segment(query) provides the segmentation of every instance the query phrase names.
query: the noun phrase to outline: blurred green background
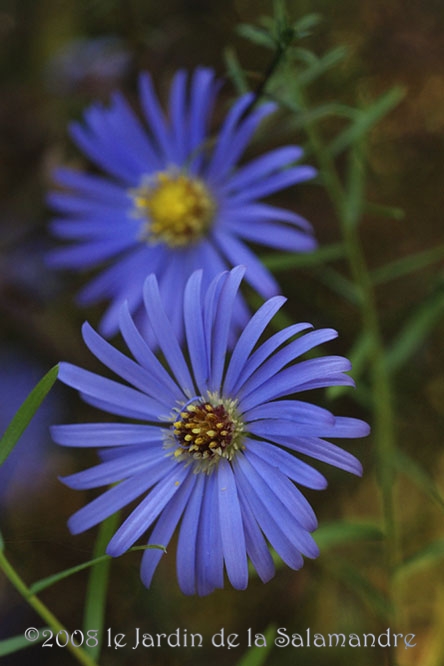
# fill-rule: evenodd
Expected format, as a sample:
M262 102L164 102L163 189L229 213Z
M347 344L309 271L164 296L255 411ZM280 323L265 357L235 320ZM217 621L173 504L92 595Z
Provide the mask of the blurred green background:
M213 66L221 76L226 74L225 49L232 46L253 84L269 65L270 52L241 38L234 29L238 23L256 23L260 15L271 13L271 3L245 0L165 0L159 3L147 0L3 0L0 9L0 62L2 86L0 101L0 424L2 428L40 376L61 359L94 369L94 362L83 347L79 328L85 318L96 325L101 310L77 310L72 299L85 277L50 273L42 257L52 243L45 230L49 214L44 202L53 166L62 163L80 166L87 164L70 142L65 128L94 99L106 100L115 86L134 96L137 71L144 67L152 72L162 96L166 94L171 76L178 67ZM309 12L320 12L324 19L303 45L319 54L340 44L348 47L346 58L311 87L312 104L336 100L361 107L397 83L405 87L405 99L370 133L367 157L369 200L403 209L406 214L395 219L367 214L361 231L370 268L443 244L444 176L444 5L436 0L329 0L288 0L287 9L294 20ZM268 626L286 627L290 633L321 632L380 633L389 627L378 597L365 592L365 581L383 595L386 583L382 568L382 546L377 539L344 544L328 543L317 561L309 561L299 573L282 568L267 586L253 577L246 593L226 589L203 599L182 597L175 579L174 545L159 567L150 591L139 582L139 554L133 553L113 562L105 626L133 637L135 626L148 633L176 631L177 627L204 634L203 649L105 650L100 663L136 665L238 663L246 649L246 629L264 633ZM56 478L92 464L94 453L61 451L48 440L47 424L97 416L59 386L46 401L39 429L18 445L15 464L0 479L0 523L8 553L28 583L90 558L96 531L71 538L66 527L66 518L86 501L88 495L65 488ZM433 327L416 343L395 377L396 425L400 448L419 462L436 485L425 492L407 475L398 476L395 499L402 558L442 538L443 516L439 488L442 492L444 401L443 308L437 310ZM440 666L444 661L444 584L439 544L434 557L399 578L395 589L400 632L415 634L416 648L395 652L398 665ZM289 301L285 312L289 318L337 328L341 335L333 353L348 354L359 330L355 310L332 286L330 268L322 267L279 271L278 278ZM341 519L379 523L381 511L371 437L348 446L364 462L364 479L355 479L325 466L330 488L321 493L307 492L322 525ZM444 289L442 267L436 263L380 286L377 293L384 337L388 345L416 308L438 298ZM321 245L337 242L340 233L329 200L318 185L308 185L278 196L280 204L294 208L312 222ZM384 649L305 649L288 647L271 651L267 664L333 665L352 662L367 666L387 663ZM71 630L81 627L87 574L82 572L41 594L42 598ZM42 624L0 575L0 640ZM283 143L306 143L305 133L287 121L258 136L250 154ZM66 651L36 647L3 659L6 665L76 663ZM339 414L370 418L365 406L344 395L330 403L321 395L318 400ZM211 647L211 636L222 628L240 635L241 646L230 651ZM227 103L236 92L228 81L221 99ZM331 122L324 129L333 136L342 126ZM346 274L346 265L336 261L334 270Z

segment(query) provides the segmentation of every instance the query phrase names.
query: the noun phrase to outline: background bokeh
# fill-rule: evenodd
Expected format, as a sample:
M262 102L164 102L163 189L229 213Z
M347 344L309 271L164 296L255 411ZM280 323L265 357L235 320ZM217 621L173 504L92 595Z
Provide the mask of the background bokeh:
M45 267L44 256L53 243L45 231L49 213L44 204L52 167L63 162L82 167L86 162L69 141L65 127L94 99L106 100L116 86L134 95L137 71L149 68L164 94L175 69L205 64L226 75L224 49L235 47L242 65L255 81L267 67L271 53L241 38L234 30L238 22L257 22L258 16L271 12L271 2L250 0L121 0L3 0L0 9L0 156L0 429L4 429L11 415L41 375L62 358L94 370L95 364L81 343L80 326L85 318L96 325L101 309L77 310L73 298L85 276L53 273ZM444 199L444 5L436 0L310 0L288 0L288 10L295 19L316 10L325 18L304 44L319 54L335 46L346 45L349 53L343 62L313 85L311 101L334 100L362 106L396 83L406 87L405 99L371 132L368 152L369 200L402 208L406 215L398 219L367 215L361 232L370 268L442 244ZM204 634L204 649L105 650L101 663L137 665L237 663L246 648L246 631L263 632L271 624L296 632L383 632L388 624L338 572L337 562L349 562L383 591L380 543L360 542L328 550L298 573L283 568L267 586L254 578L245 593L226 589L203 599L182 597L175 580L174 545L159 567L150 591L139 583L139 554L133 553L113 562L106 625L132 636L136 626L149 633L176 631L177 627ZM87 495L66 489L56 477L87 467L94 459L93 454L58 450L47 435L48 424L95 417L72 393L57 387L47 398L37 421L19 444L7 469L0 471L0 524L10 558L28 583L91 558L95 530L73 538L65 527L68 516L85 502ZM421 463L442 490L444 401L444 319L436 316L436 325L396 375L395 402L400 447ZM397 589L400 630L416 635L416 649L397 652L399 666L444 664L444 643L438 639L444 626L444 587L438 562L409 576ZM348 353L359 329L355 309L330 287L328 274L320 267L289 270L278 275L289 301L285 312L290 318L338 328L340 336L333 353ZM354 479L337 470L323 468L330 481L327 491L307 494L322 524L342 518L380 521L381 507L373 466L372 438L349 445L365 465L364 479ZM444 289L442 266L434 265L384 285L377 292L384 337L388 344L414 309ZM396 515L405 557L442 536L443 514L438 502L432 503L408 478L400 476L396 489ZM310 184L282 194L278 200L311 220L322 245L339 239L339 230L328 199L318 185ZM267 663L331 666L358 659L361 666L385 663L382 649L274 649ZM87 574L80 573L43 593L42 598L71 630L81 627ZM0 639L22 633L27 626L40 626L40 621L0 575ZM45 650L38 646L4 659L4 665L74 663L71 656L57 649ZM286 142L306 143L305 134L285 122L258 137L250 152ZM211 648L210 636L221 629L240 634L241 647L233 650ZM369 418L366 408L342 396L333 405L335 412ZM228 81L223 91L227 102L236 93ZM339 261L334 268L347 271Z

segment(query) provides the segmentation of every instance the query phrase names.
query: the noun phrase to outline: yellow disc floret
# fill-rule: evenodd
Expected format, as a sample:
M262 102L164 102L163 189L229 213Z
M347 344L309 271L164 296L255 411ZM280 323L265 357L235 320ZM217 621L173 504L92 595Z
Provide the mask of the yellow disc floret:
M174 171L158 173L155 178L131 192L135 206L137 216L146 220L142 233L142 239L149 243L157 243L162 242L172 247L184 246L194 242L204 235L210 226L214 216L215 208L213 200L204 184L199 180Z

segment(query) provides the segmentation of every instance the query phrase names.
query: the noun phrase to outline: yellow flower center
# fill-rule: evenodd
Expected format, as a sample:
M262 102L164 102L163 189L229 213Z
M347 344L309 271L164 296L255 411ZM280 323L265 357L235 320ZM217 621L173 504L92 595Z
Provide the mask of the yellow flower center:
M214 216L215 206L213 200L204 184L199 180L175 172L160 172L156 176L154 181L143 185L131 193L135 204L137 216L145 219L146 223L142 232L142 239L149 243L163 242L172 247L177 247L187 245L196 241L208 230Z
M244 448L242 442L243 425L237 413L235 401L217 398L213 394L209 394L208 399L197 398L189 404L183 407L179 413L180 417L173 424L173 437L171 443L175 445L174 457L182 461L195 463L195 471L210 471L221 458L231 460L237 451Z

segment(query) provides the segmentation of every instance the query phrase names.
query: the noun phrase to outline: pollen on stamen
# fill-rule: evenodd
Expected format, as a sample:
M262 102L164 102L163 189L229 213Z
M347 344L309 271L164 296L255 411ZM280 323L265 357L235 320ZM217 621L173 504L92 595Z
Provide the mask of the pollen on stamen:
M233 456L243 447L243 425L237 413L234 401L216 398L210 393L212 400L197 397L195 402L180 410L180 420L176 417L172 425L173 439L167 441L168 448L175 445L174 458L183 462L193 463L196 471L210 472L221 458L232 460Z

